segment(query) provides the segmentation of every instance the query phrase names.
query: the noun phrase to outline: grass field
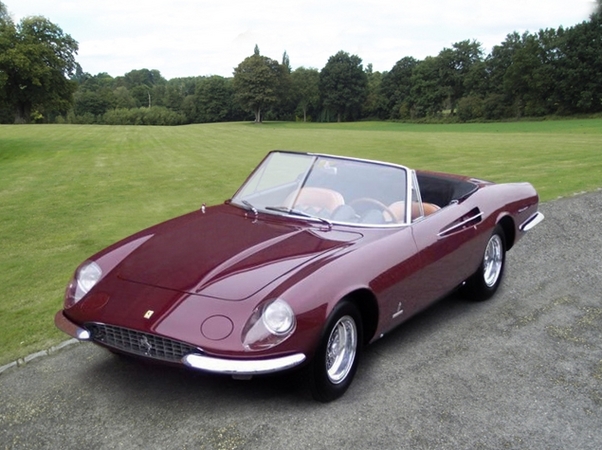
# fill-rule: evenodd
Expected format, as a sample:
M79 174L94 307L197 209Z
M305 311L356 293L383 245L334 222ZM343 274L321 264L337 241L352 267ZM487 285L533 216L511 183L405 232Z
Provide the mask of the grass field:
M54 313L61 307L64 287L76 266L88 256L116 240L152 224L199 207L202 203L217 204L228 198L268 150L277 148L315 151L397 162L411 167L465 174L498 182L529 181L537 188L543 201L602 187L602 119L558 121L453 125L415 125L373 122L338 124L270 123L258 125L236 123L166 127L126 127L58 125L0 126L0 352L0 365L65 340L67 336L56 330L53 324Z

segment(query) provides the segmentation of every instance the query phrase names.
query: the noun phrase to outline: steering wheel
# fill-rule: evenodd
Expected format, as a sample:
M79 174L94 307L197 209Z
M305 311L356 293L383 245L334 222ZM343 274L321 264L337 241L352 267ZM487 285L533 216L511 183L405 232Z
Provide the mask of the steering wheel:
M390 217L389 221L385 216L385 223L398 223L397 219L394 213L386 205L379 201L375 199L371 198L359 198L350 202L349 205L352 206L359 204L366 204L370 206L374 206L378 208L383 214L385 213Z

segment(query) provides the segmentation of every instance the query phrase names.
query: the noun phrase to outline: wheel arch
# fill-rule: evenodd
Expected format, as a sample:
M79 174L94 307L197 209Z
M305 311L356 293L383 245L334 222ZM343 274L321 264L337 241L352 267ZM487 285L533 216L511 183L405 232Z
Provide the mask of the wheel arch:
M507 215L498 220L498 224L501 228L504 234L505 246L506 251L510 250L513 246L515 242L516 234L516 229L514 221L511 216Z
M370 342L376 331L378 322L379 312L377 300L373 292L365 287L354 291L346 295L342 300L350 301L358 310L361 316L363 332L363 344L365 345Z

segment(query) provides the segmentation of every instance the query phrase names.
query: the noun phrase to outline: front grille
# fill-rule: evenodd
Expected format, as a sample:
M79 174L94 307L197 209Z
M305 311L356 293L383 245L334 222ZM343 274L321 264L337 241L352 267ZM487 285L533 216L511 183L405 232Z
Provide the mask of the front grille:
M126 328L96 323L85 324L85 328L89 330L93 341L125 352L158 360L173 362L180 362L183 356L191 353L200 352L197 348L178 341L147 333L143 333Z

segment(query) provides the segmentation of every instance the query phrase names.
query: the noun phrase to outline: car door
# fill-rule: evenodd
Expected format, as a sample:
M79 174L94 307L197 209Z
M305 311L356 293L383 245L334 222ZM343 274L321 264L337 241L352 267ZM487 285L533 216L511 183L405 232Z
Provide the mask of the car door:
M380 293L384 318L394 327L438 299L446 295L474 272L475 250L478 231L475 226L481 221L480 210L467 210L466 206L455 204L442 208L422 202L415 173L411 173L407 197L412 200L406 203L406 216L411 216L411 223L407 229L399 232L387 242L388 249L397 249L394 253L398 258L398 263L384 274L386 279L393 280L389 288ZM407 253L410 248L414 248L412 256Z
M479 208L471 207L467 204L452 204L429 215L417 219L412 225L413 236L419 253L420 275L424 288L416 306L417 309L422 309L434 301L446 295L474 273L482 256L478 238L481 230L478 226L483 220L482 213Z
M393 328L427 307L434 302L448 294L476 270L475 262L481 258L481 251L475 248L479 246L477 237L480 230L470 223L480 220L476 218L464 225L456 226L465 220L464 208L458 205L451 205L428 216L419 218L407 228L398 232L395 237L386 240L386 249L396 255L397 263L392 265L371 283L382 304L382 332Z

